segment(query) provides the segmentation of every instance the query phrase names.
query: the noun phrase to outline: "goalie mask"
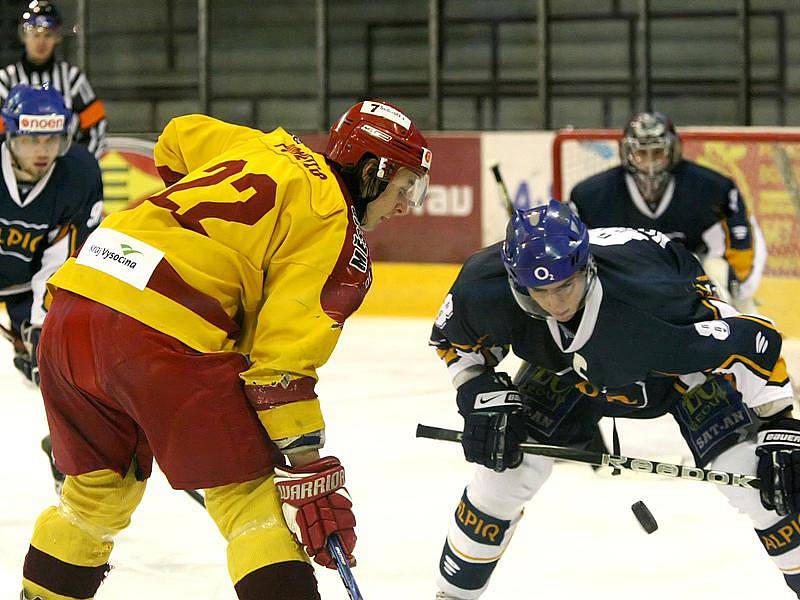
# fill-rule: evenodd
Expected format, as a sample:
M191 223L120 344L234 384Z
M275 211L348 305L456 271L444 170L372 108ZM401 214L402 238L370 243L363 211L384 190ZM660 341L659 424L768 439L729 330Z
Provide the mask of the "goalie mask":
M513 296L521 308L529 315L539 319L554 316L562 321L555 310L546 310L531 296L531 290L554 286L563 282L563 288L576 284L582 284L577 290L578 296L573 314L582 307L596 274L593 260L589 252L589 235L585 224L572 212L567 204L551 199L548 204L525 210L516 210L508 224L505 241L502 247L502 257Z
M367 204L380 196L394 176L402 169L406 169L403 195L410 206L418 207L422 205L427 191L432 154L424 137L408 116L390 103L367 100L354 105L332 126L324 154L329 160L340 167L362 218Z
M625 129L619 145L620 156L623 167L631 174L642 197L652 208L658 204L672 177L671 172L681 160L681 142L670 119L660 112L643 112L634 116Z

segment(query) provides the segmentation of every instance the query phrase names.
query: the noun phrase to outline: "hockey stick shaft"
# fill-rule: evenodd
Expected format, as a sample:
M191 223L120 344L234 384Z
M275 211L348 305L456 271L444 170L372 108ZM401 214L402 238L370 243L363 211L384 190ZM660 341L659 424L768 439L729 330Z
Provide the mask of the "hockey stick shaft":
M0 335L12 343L16 343L18 339L11 330L4 326L5 325L0 324Z
M340 540L337 534L331 534L327 540L327 548L331 555L335 560L338 572L351 600L363 600L363 598L354 577Z
M0 335L13 345L15 352L28 352L21 338L10 329L1 324L0 325Z
M205 503L203 495L195 489L184 489L183 491L196 502L200 505L205 508Z
M668 477L707 482L750 489L760 489L762 483L756 476L679 465L646 459L555 446L521 442L520 447L524 453L593 465L630 470L638 473L655 474ZM460 442L463 434L459 431L418 424L416 437L455 442Z
M504 204L509 217L513 216L514 208L511 198L500 171L499 164L495 163L491 168L494 177L498 187L499 193Z

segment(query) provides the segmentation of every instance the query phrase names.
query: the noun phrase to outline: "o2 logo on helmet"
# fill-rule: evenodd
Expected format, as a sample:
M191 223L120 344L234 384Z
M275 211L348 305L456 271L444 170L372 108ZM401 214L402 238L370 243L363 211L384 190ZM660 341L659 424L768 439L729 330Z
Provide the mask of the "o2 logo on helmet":
M26 115L24 114L19 116L19 127L20 131L40 133L57 132L63 131L64 127L65 119L63 115Z
M409 129L411 126L411 119L396 109L392 107L382 103L371 101L365 101L362 103L361 112L364 113L373 114L389 120L399 125L405 129Z
M533 274L536 279L540 281L552 281L554 278L552 274L550 273L549 269L543 266L540 266L534 269Z

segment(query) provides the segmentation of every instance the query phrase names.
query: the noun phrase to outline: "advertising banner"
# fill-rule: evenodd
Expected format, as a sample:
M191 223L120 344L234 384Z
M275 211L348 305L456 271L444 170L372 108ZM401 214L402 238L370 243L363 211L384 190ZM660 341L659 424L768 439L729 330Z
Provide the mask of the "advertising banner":
M432 135L427 137L433 153L430 187L423 206L412 210L409 215L385 222L376 231L366 234L375 261L462 263L472 252L481 247L481 180L480 135Z
M107 150L100 161L104 188L105 212L110 213L123 209L130 204L143 199L164 187L163 183L156 170L153 159L154 141L125 137L108 137L107 142Z
M373 259L378 261L460 263L482 245L481 217L482 179L484 175L481 168L481 133L456 135L426 134L433 155L430 186L423 206L412 210L409 215L384 222L376 231L366 233ZM304 142L317 152L324 150L326 135L301 135Z
M498 164L513 204L516 208L528 208L546 202L550 195L551 181L551 164L550 147L553 136L553 132L504 132L482 134L483 194L482 247L491 244L503 238L508 217L507 209L502 200L493 176L490 171L492 165Z

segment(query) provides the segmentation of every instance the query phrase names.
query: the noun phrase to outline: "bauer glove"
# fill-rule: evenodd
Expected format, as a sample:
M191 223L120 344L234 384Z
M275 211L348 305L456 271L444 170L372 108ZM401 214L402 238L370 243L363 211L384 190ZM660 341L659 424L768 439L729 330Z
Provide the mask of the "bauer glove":
M282 512L289 528L315 562L325 567L335 569L336 564L326 547L326 539L332 534L338 534L347 558L352 561L352 555L356 540L354 529L356 521L351 509L352 503L345 487L345 471L336 457L323 457L311 463L298 467L275 467L275 482L282 504Z
M489 370L461 385L457 392L457 400L459 411L464 418L464 429L462 437L462 447L467 461L477 463L499 472L519 466L524 458L519 444L527 439L527 415L523 408L520 394L507 374Z
M760 497L762 505L769 510L773 510L782 517L800 511L800 421L789 418L782 418L764 425L758 435L758 442L755 452L758 458L757 476L761 481Z

